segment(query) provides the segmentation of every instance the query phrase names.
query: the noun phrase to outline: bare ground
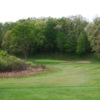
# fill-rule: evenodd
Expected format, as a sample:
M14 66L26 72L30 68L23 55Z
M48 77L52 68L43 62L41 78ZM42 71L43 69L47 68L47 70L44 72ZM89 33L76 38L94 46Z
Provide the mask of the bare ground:
M92 63L89 61L78 61L74 62L62 63L60 64L67 64L78 63Z

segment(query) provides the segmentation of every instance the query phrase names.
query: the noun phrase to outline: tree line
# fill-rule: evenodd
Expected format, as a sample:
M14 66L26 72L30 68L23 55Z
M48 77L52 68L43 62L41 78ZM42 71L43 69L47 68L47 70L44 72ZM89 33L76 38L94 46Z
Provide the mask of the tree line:
M23 54L25 57L26 62L27 60L27 56L30 55L39 53L43 53L47 52L48 53L52 52L69 53L75 53L81 55L85 54L89 52L95 51L99 57L100 53L100 19L99 17L94 19L92 23L91 21L90 24L85 18L80 15L76 16L74 16L58 18L54 18L50 17L46 18L35 18L21 19L15 22L12 22L0 23L0 48L7 51L10 55L11 53L18 54Z

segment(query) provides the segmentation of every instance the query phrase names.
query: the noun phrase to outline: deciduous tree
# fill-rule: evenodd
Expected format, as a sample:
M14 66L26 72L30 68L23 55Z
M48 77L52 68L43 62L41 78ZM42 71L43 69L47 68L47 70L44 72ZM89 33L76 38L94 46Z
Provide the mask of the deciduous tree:
M22 52L23 53L25 57L25 61L27 61L27 57L29 52L30 46L32 43L36 43L39 44L43 42L44 36L41 32L42 31L38 28L33 25L35 24L31 24L27 22L20 24L15 27L12 31L11 33L12 37L12 41L11 48L13 52L20 52L21 53Z

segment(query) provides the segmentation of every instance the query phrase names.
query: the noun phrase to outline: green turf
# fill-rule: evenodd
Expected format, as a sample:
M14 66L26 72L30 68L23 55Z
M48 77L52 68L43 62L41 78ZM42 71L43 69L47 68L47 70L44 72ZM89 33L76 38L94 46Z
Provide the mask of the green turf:
M48 68L56 68L61 70L53 73L44 74L37 76L33 77L29 77L17 79L1 79L0 82L0 100L100 100L100 63L95 62L88 64L68 64L64 64L62 65L61 63L69 62L73 62L76 60L62 60L44 59L32 59L32 58L28 60L34 62L36 62L41 64L45 64Z

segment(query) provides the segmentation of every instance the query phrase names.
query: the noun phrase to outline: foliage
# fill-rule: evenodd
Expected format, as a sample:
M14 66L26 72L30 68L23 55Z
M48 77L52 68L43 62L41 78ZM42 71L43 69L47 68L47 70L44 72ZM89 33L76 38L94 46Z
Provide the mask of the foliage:
M67 36L67 39L65 45L65 50L67 53L71 53L74 52L75 54L76 46L76 41L74 37L75 36L69 36L71 35Z
M0 47L1 49L1 45L3 37L3 25L4 24L0 23Z
M34 68L40 68L45 69L46 67L46 66L42 64L42 65L35 63L30 62L26 62L14 56L7 54L7 52L2 50L0 50L0 72L7 72L18 71L22 71L30 68L31 70L32 66Z
M92 23L91 23L87 26L87 30L86 30L88 34L89 39L91 43L92 49L94 51L97 53L98 57L100 57L100 17L98 17L94 19Z
M90 44L88 40L88 38L85 32L83 33L79 36L79 38L77 43L77 47L76 51L78 54L82 54L89 50L90 48Z
M2 48L8 52L9 54L11 52L10 48L11 44L11 32L12 31L8 30L5 35L2 42Z
M6 53L5 51L0 51L0 72L4 72L15 71L19 71L24 70L28 67L25 63L25 62L20 59L16 58L15 56L11 56Z
M59 31L57 35L56 40L57 46L60 51L63 52L65 48L66 39L66 35L63 33Z
M0 56L7 56L8 55L6 51L0 50Z
M90 22L89 26L86 19L80 15L76 15L76 16L65 17L59 18L50 18L52 17L44 18L36 18L20 19L19 21L15 22L7 22L3 24L1 22L0 26L1 28L0 33L2 33L2 39L0 39L0 46L2 43L2 49L6 50L8 53L12 53L22 55L26 56L25 57L26 62L27 60L28 55L32 55L40 53L51 52L57 52L59 51L63 53L65 52L70 53L76 53L78 47L78 52L80 48L76 45L79 40L80 35L85 32L89 34L86 36L88 37L93 49L95 44L94 34L94 32L99 33L99 18L95 19L94 23L91 24ZM98 34L95 34L95 38L96 36ZM86 52L88 51L86 50L85 50ZM88 25L88 27L86 26ZM86 31L87 28L87 32ZM95 49L94 51L96 51ZM80 44L81 46L81 43Z
M33 63L29 61L25 63L31 67L38 68L46 69L45 68L47 67L45 65L36 63Z
M57 30L54 29L54 28L56 25L56 19L50 18L48 18L48 20L46 22L45 35L45 39L46 37L44 44L45 51L50 51L55 50L56 46L56 40Z
M35 27L34 24L30 24L26 22L25 23L19 24L15 27L14 28L11 33L12 37L13 37L11 43L11 47L10 45L12 52L20 52L21 53L22 52L23 53L25 57L25 61L27 61L27 58L30 47L32 43L38 44L42 44L43 42L44 37L42 33L41 32L40 28L39 27Z

